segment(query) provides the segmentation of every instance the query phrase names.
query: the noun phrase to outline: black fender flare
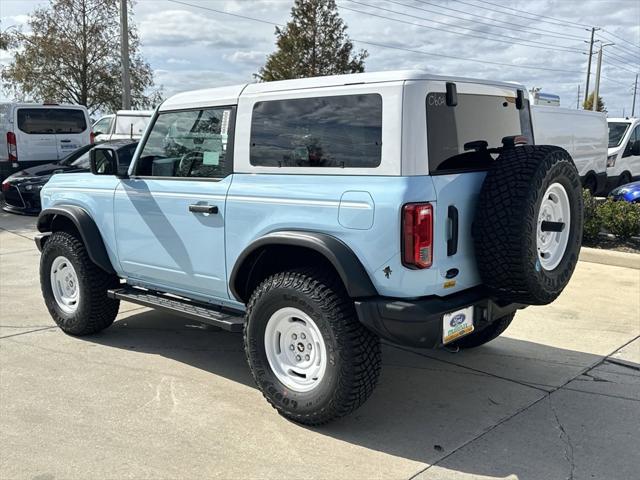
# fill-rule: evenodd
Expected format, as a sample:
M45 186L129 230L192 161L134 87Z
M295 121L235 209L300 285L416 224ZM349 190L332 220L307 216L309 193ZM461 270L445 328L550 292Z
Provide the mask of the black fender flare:
M55 207L44 209L40 214L37 221L37 228L40 233L52 232L52 225L55 218L61 216L66 218L72 222L80 234L82 240L91 261L106 272L110 274L116 274L108 255L103 239L95 222L88 212L82 208L74 205L59 205Z
M246 303L248 295L242 290L243 280L243 275L249 274L253 267L252 259L264 247L272 245L304 247L316 251L327 259L335 269L340 277L349 296L353 298L358 298L376 296L377 292L368 274L357 256L344 242L333 236L321 232L288 230L269 233L255 240L240 253L233 267L229 280L229 288L234 297Z

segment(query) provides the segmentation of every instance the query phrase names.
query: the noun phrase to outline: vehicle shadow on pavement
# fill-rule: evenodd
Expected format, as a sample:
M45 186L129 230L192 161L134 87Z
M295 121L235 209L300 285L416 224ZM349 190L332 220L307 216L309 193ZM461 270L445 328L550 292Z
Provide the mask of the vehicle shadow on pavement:
M306 429L369 449L431 465L425 476L443 469L501 479L515 474L520 479L561 478L578 462L618 465L625 472L625 462L632 468L634 453L640 442L626 418L611 418L602 411L621 409L626 415L637 416L640 406L640 365L629 363L629 367L604 363L600 356L505 337L476 350L453 354L440 350L413 351L383 344L383 366L379 384L369 401L352 414L328 425ZM83 339L103 345L162 356L255 388L244 356L242 336L156 311L132 312L101 334ZM588 450L618 439L627 439L623 445L594 459ZM580 450L581 441L591 441L587 450ZM625 383L622 393L616 393L616 384ZM596 422L597 418L606 419L606 427ZM595 366L595 370L583 375L584 370Z

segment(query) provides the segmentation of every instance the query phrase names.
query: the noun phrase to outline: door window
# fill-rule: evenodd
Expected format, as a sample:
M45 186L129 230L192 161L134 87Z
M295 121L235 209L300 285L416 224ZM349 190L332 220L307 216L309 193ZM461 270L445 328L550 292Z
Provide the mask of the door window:
M93 126L93 130L96 135L105 134L109 134L111 130L111 123L114 118L110 116L108 117L104 117L97 121Z
M84 111L76 109L50 108L20 108L17 113L17 122L19 130L28 134L78 134L85 131L87 127L86 119Z
M232 172L232 143L229 139L229 132L232 127L234 107L219 107L195 110L160 113L157 118L148 137L135 167L136 175L143 176L189 178L224 178Z

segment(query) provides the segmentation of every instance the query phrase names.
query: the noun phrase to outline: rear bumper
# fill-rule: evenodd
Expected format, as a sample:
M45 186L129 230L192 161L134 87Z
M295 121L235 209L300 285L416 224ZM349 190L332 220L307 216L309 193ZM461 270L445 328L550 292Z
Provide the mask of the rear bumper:
M481 287L471 289L444 297L431 296L414 299L402 299L383 297L374 297L356 300L355 305L357 313L361 323L384 339L400 345L424 348L433 348L442 346L442 318L444 314L470 306L474 306L474 331L480 331L494 321L526 306L521 304L504 304L490 298L486 290Z

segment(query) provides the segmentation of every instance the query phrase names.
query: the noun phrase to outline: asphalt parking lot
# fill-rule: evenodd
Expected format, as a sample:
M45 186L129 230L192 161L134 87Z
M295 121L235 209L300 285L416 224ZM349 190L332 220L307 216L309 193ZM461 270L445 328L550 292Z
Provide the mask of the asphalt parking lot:
M568 288L553 305L522 310L503 337L477 350L454 354L444 351L412 351L385 345L381 382L369 401L353 415L321 428L305 428L278 417L254 386L243 353L241 336L125 303L114 326L93 337L68 337L56 328L41 300L38 276L39 255L33 242L35 218L1 214L0 222L0 478L74 479L97 478L174 478L433 479L626 479L637 478L640 456L640 270L581 261Z

